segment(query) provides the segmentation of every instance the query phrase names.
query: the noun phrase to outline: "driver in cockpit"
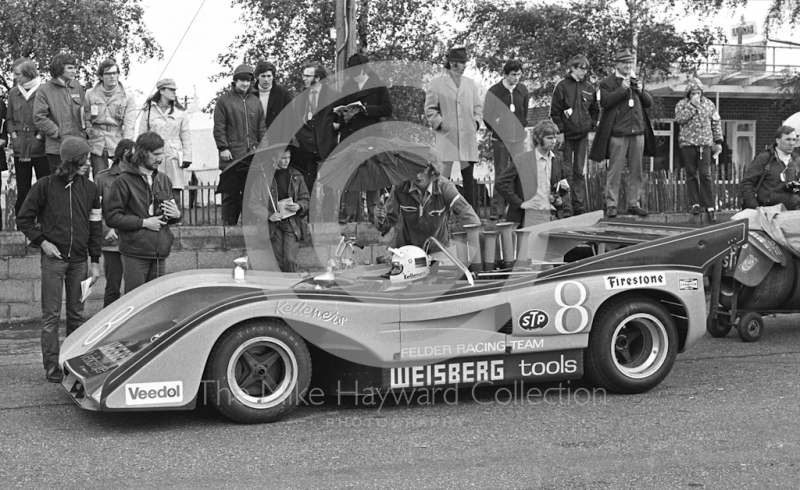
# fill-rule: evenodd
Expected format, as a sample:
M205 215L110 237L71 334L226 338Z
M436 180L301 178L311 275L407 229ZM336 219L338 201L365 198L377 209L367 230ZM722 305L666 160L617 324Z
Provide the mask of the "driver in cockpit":
M480 219L467 201L460 194L452 182L441 176L443 166L438 162L429 162L427 168L421 171L412 179L400 185L393 186L390 196L385 205L377 204L375 211L375 225L382 232L386 232L397 225L401 215L403 224L398 227L395 242L396 248L411 244L421 248L429 237L434 237L445 246L449 245L448 213L452 211L462 225L481 224Z

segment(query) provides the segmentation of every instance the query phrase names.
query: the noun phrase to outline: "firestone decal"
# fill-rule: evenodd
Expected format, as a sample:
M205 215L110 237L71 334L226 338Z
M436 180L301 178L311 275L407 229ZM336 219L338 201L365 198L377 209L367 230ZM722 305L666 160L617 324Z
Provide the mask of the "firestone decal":
M310 306L305 302L296 302L281 300L276 304L276 314L283 315L292 315L304 317L315 318L338 325L344 325L348 318L337 311L332 312L321 310L315 307Z
M654 286L666 286L666 273L663 271L654 271L656 272L622 274L610 276L604 276L605 290L611 290L627 289Z

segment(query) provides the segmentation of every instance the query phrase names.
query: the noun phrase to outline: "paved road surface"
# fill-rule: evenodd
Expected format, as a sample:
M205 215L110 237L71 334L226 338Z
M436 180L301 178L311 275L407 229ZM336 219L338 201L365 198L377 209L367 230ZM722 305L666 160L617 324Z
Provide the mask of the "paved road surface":
M638 396L591 395L579 384L548 385L548 395L527 400L522 396L509 403L507 391L461 391L456 404L453 397L375 408L329 399L324 406L302 408L283 422L249 427L232 423L208 407L189 412L101 414L79 410L59 387L45 382L39 359L38 331L0 326L0 486L36 488L454 488L800 488L800 316L768 318L766 334L758 344L744 344L733 331L726 339L705 338L690 352L679 356L673 373L655 390Z

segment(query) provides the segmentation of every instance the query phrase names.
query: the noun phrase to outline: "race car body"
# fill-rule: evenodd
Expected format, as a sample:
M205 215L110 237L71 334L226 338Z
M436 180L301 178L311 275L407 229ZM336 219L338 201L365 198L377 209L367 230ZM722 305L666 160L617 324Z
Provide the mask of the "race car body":
M510 270L475 274L442 246L425 277L401 285L391 281L383 265L310 276L249 271L198 270L167 275L136 289L96 315L64 341L60 361L65 373L62 385L82 408L101 411L191 409L198 403L211 403L230 418L245 423L274 421L292 411L313 388L318 395L360 395L388 391L500 385L522 380L530 383L586 377L595 384L613 392L636 393L654 388L669 374L678 352L689 348L704 332L706 315L703 271L746 239L747 222L732 222L701 229L600 221L598 212L535 228L526 246L548 259L519 264ZM586 241L594 244L599 253L573 262L554 261Z

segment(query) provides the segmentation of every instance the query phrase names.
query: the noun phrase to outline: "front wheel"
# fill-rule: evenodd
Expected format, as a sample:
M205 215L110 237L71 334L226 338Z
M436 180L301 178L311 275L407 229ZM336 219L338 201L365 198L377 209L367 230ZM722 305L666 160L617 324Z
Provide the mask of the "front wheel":
M595 385L612 392L629 394L645 392L657 386L670 372L677 355L677 331L672 317L662 305L654 300L639 296L628 296L606 303L596 316L589 337L589 343L584 355L587 379Z
M311 358L304 341L292 328L277 320L264 320L232 328L223 334L213 347L207 364L205 376L207 394L212 404L225 416L242 423L263 423L275 421L287 415L297 407L298 402L309 386L311 375Z
M756 342L762 337L764 330L764 322L762 317L759 313L752 312L745 313L739 318L737 328L738 333L742 341L747 342Z

